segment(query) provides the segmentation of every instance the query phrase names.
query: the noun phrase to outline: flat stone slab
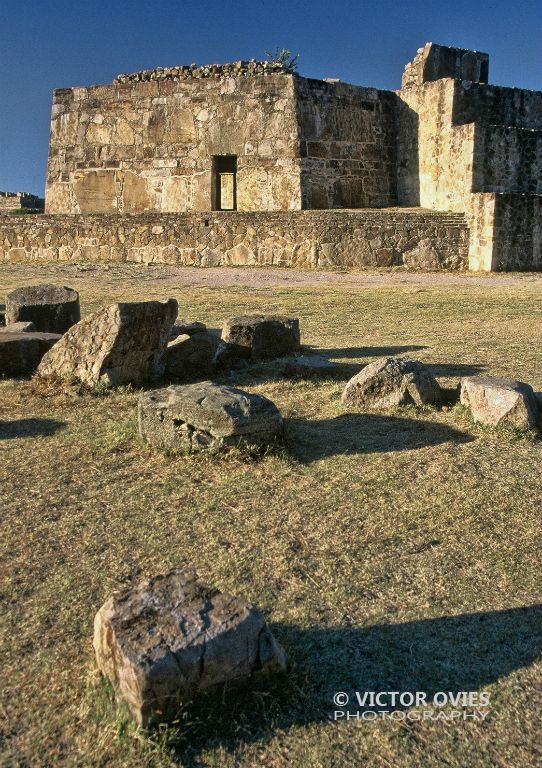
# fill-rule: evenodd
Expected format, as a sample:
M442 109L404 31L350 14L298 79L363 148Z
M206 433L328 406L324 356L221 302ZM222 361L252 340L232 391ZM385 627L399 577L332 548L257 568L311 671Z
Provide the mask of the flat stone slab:
M436 379L427 367L419 361L402 358L381 358L366 366L347 383L342 395L342 403L367 407L387 408L408 405L440 405L443 400L443 393Z
M72 326L80 320L79 293L73 289L66 287L47 284L32 286L18 288L7 295L5 319L6 325L19 322L32 322L38 331L63 334Z
M300 349L300 331L298 318L279 316L270 316L259 315L255 316L242 316L230 318L223 326L221 337L224 342L230 346L230 355L234 352L240 356L249 358L255 361L275 358L287 355L297 354Z
M291 358L287 358L278 361L283 367L285 375L305 377L331 376L335 377L344 374L344 368L340 365L331 361L324 357L319 355L309 355Z
M283 424L281 414L273 402L261 395L246 392L237 388L218 385L206 381L195 384L171 386L142 393L138 410L139 430L142 437L154 447L176 453L188 453L202 451L216 452L224 448L244 442L256 445L265 445L281 433Z
M213 374L215 357L220 340L214 334L204 331L191 334L193 335L184 334L169 342L166 352L166 360L165 375L169 380L188 382L209 379Z
M38 374L43 377L55 376L63 379L80 381L90 386L102 383L108 386L117 386L130 383L137 385L157 379L164 374L166 349L178 308L176 300L171 299L166 302L151 301L112 304L86 317L70 329L55 348L45 355L38 369Z
M36 331L36 329L33 322L15 322L5 326L0 327L0 333L17 333L32 332Z
M251 370L268 372L277 376L281 376L301 378L346 378L348 375L344 366L333 362L322 356L318 355L306 355L308 356L283 357L250 365Z
M26 376L34 373L43 357L62 337L58 334L34 332L22 332L16 333L4 331L0 332L0 375L11 377L16 376Z
M540 417L540 407L536 396L531 386L525 383L515 380L503 378L486 376L464 377L461 381L460 402L471 410L474 421L487 425L495 426L505 424L522 428L532 428L536 426Z
M286 655L272 634L259 610L241 598L224 594L201 583L192 569L183 569L156 576L127 589L108 599L96 614L94 625L94 646L98 667L111 682L119 698L125 701L138 724L145 727L154 721L163 722L175 715L180 703L216 686L252 677L279 674L286 669Z

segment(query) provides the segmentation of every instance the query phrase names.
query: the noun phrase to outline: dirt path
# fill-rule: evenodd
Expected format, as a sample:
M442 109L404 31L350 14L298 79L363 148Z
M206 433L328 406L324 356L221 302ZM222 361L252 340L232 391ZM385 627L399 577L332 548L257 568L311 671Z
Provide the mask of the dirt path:
M216 287L239 286L255 288L330 285L345 285L366 288L381 285L483 285L489 287L498 287L522 285L542 286L542 274L530 273L489 274L441 273L419 273L399 271L373 271L347 272L307 270L301 271L283 268L241 267L202 268L159 265L116 264L108 265L44 264L27 263L0 265L0 290L3 279L37 282L61 278L89 277L106 278L111 281L139 278L145 281L146 285L170 283L175 285Z

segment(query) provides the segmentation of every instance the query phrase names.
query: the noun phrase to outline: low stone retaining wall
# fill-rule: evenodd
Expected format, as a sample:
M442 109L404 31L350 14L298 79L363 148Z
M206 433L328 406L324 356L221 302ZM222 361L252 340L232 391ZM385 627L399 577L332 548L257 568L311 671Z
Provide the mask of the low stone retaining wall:
M0 262L43 261L160 263L190 266L249 265L271 265L300 268L329 267L338 266L347 268L402 265L428 270L468 269L468 229L463 215L415 209L380 209L272 212L197 212L181 213L53 215L9 217L0 215Z

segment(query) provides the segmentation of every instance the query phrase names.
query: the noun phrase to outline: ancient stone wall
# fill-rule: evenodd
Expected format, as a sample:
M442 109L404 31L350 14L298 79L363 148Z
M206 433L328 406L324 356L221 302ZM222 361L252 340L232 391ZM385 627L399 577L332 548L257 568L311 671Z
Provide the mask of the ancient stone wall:
M111 85L56 90L54 96L45 209L50 213L123 212L209 210L213 208L212 156L235 155L237 164L236 193L238 210L290 210L309 208L380 207L396 204L396 142L395 115L396 97L391 92L302 78L277 65L257 62L239 62L233 65L167 68L122 75Z
M396 180L396 98L393 92L296 77L296 98L300 137L302 199L304 208L345 208L382 207L395 205L397 201Z
M402 88L409 87L445 78L451 78L463 81L482 83L488 83L489 59L488 54L470 50L438 45L433 43L427 43L423 48L419 49L414 59L406 65L402 80Z
M398 112L398 203L405 205L417 205L436 210L467 211L469 197L472 191L472 177L474 146L474 124L453 125L452 118L457 80L442 79L402 89L399 93L403 106Z
M526 270L533 271L542 269L542 196L537 196L522 194L496 194L495 198L494 211L494 257L493 270Z
M542 130L496 125L488 125L480 124L475 130L473 191L504 193L514 192L542 194Z
M147 231L147 220L120 219L110 234L103 219L72 219L81 240L85 253L131 260L173 260L180 263L230 262L231 258L253 263L368 265L390 263L464 267L463 239L468 232L468 261L470 269L537 268L542 261L540 202L542 191L542 93L487 85L489 57L482 53L428 43L405 69L402 89L395 93L339 83L304 79L278 64L252 61L221 65L160 68L119 76L112 85L57 90L54 97L46 204L48 213L163 214L184 211L211 211L216 206L216 171L224 173L224 193L239 211L238 218L212 218L203 239L199 219L166 219L180 239L139 244L131 239L133 231ZM460 249L454 258L441 237L441 222L421 209L419 221L390 211L378 218L373 208L399 204L461 216L461 236L450 241ZM52 258L78 258L79 246L62 220L52 226ZM337 217L276 218L272 212L343 208ZM18 247L10 233L3 253L11 260L24 252L40 258L50 245ZM432 236L426 236L430 220L436 227ZM245 212L260 212L256 218L246 219ZM116 241L126 235L128 246Z
M90 261L156 263L203 266L234 265L269 265L304 268L325 267L404 266L425 269L466 269L467 263L468 233L463 215L404 209L387 210L266 212L228 212L161 214L155 213L143 214L47 215L40 217L0 217L0 261L14 262L30 260L86 262Z
M46 198L47 213L121 212L210 210L212 202L212 159L214 155L237 155L237 206L239 210L285 210L301 208L299 148L293 77L285 72L259 76L137 80L87 88L60 89L54 92Z
M35 211L42 211L44 206L44 200L30 193L18 192L0 192L0 213L16 210L23 208Z
M405 86L398 93L401 103L397 111L398 133L398 200L401 205L420 205L429 209L465 212L470 232L469 265L472 270L490 270L498 268L536 269L542 261L541 241L538 227L542 185L542 93L497 87L451 78L425 81L420 73L423 69L421 60L405 80ZM509 236L497 220L510 222L511 227ZM415 80L416 71L422 82Z
M542 92L486 84L468 83L457 81L452 116L453 122L457 125L465 123L477 122L482 124L512 126L520 128L542 129Z

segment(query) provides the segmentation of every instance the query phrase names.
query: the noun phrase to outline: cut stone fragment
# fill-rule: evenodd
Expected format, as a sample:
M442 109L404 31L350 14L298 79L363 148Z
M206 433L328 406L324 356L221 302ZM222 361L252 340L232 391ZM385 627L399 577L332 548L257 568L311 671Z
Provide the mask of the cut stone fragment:
M0 333L24 333L36 331L36 329L33 322L15 322L0 328Z
M0 334L0 376L26 376L34 373L43 357L62 337L58 334L54 334L34 332L26 332L14 333L3 330Z
M419 361L407 359L381 358L366 366L347 383L342 395L342 403L366 407L387 408L404 405L440 405L443 400L443 393L436 379L427 367Z
M192 569L182 569L159 575L128 588L107 600L96 615L94 623L94 648L99 669L111 682L118 698L125 701L138 724L144 727L154 722L164 722L174 716L181 702L190 700L216 686L258 676L274 676L286 670L286 655L272 634L259 610L241 598L224 594L201 583Z
M171 299L166 302L156 301L112 304L86 317L70 329L55 348L44 357L37 372L42 377L57 376L63 379L78 380L90 386L100 383L112 386L127 384L139 385L156 379L163 375L165 364L165 352L177 311L177 300Z
M300 349L300 331L298 318L279 316L241 316L231 318L224 324L221 339L230 346L230 354L234 351L241 357L246 357L255 361L274 358L298 353Z
M289 376L313 377L324 376L337 377L344 374L344 368L340 365L333 362L322 356L316 355L310 355L284 359L284 360L277 361L283 366L284 373Z
M197 333L202 333L207 331L207 327L204 323L196 321L177 321L172 328L171 339L174 339L182 335L186 335L191 336Z
M153 447L175 453L188 453L202 451L216 452L223 448L243 442L258 446L270 443L282 430L282 418L276 406L266 397L231 387L216 385L209 381L182 386L178 385L142 393L140 397L138 414L140 435Z
M531 428L536 426L539 418L539 404L531 386L522 382L510 379L486 376L465 377L461 381L461 391L460 400L462 404L470 408L474 421L487 425L496 426L503 423L522 428Z
M192 335L181 335L169 343L166 352L166 365L165 374L168 379L180 381L194 381L207 379L212 376L214 369L214 360L220 340L214 335L208 332L199 332Z
M80 314L79 295L77 291L67 287L46 284L18 288L7 295L5 319L7 325L14 323L28 321L34 323L35 329L41 332L46 332L62 334L80 320Z

